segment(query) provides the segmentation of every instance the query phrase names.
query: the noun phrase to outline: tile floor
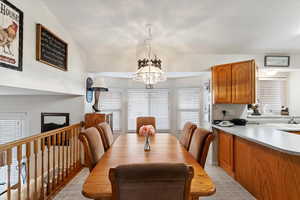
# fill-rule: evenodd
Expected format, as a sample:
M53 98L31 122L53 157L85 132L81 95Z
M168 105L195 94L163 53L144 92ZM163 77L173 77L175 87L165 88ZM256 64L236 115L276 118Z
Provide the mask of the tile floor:
M213 180L217 188L217 192L212 196L204 198L201 198L201 200L255 200L255 198L250 194L232 178L226 174L223 170L218 167L207 165L205 169L210 176ZM89 169L85 169L69 183L55 198L55 200L83 200L88 198L83 197L81 193L81 187L85 179L89 173Z

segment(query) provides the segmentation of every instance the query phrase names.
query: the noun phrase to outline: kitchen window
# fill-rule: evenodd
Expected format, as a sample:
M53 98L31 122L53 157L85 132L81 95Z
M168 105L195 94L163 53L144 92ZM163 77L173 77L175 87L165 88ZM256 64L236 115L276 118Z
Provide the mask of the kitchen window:
M170 130L169 107L169 89L153 89L149 90L145 89L129 89L128 92L128 130L131 132L136 130L136 118L140 116L154 116L156 119L156 126L157 130L162 132Z
M257 88L257 97L260 108L262 114L276 115L280 115L281 107L287 105L287 80L282 78L283 79L277 78L278 79L272 78L274 79L261 79L258 81Z
M177 90L177 130L182 130L186 122L192 122L199 126L200 124L200 103L201 93L200 88L181 88Z

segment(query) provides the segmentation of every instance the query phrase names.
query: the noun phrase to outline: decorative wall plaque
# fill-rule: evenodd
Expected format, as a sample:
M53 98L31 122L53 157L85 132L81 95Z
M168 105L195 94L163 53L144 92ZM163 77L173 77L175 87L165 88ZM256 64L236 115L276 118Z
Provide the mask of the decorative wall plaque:
M36 59L41 62L62 70L67 71L68 69L67 64L68 66L68 44L61 39L42 25L41 24L37 24L36 51Z

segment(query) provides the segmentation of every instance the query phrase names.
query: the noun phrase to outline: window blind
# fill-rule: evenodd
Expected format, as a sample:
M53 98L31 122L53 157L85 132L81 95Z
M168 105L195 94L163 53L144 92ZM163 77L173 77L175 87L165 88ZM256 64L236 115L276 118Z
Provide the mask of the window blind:
M25 127L26 117L26 113L0 113L0 144L1 144L13 141L13 140L17 140L18 138L26 136Z
M101 111L102 111L105 113L113 113L113 127L114 131L118 131L121 130L121 120L122 100L122 91L117 89L110 89L110 91L106 92L101 92L100 95L99 106Z
M177 105L178 115L177 120L178 120L177 124L177 128L178 130L182 130L185 123L189 121L199 125L200 121L200 104L201 100L200 99L201 97L200 88L181 88L177 90Z
M128 92L128 130L132 131L136 129L136 118L140 116L154 116L156 119L156 125L158 130L170 130L169 109L169 93L168 89L153 89L149 90L143 89L129 89Z
M26 136L26 117L27 117L26 113L0 113L0 144L11 142L18 139ZM11 185L17 184L18 180L18 170L17 165L18 167L17 156L17 149L13 147L12 151L12 155L11 176ZM7 179L7 166L5 166L0 168L0 172L1 176L0 179L0 183L6 183ZM7 186L7 184L3 185L0 185L0 193L6 190ZM23 144L23 154L24 156L25 147Z
M287 96L287 83L286 79L276 79L272 80L259 80L258 82L257 97L261 107L265 112L270 113L279 114L281 110L281 106L285 106L287 101L286 102Z

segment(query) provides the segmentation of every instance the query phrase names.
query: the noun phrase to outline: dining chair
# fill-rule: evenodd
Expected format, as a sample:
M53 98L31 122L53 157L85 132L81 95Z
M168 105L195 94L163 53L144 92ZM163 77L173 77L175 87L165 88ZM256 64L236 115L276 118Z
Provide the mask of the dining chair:
M194 132L192 137L190 146L189 150L190 154L194 157L203 168L205 167L206 160L208 152L210 145L214 138L214 137L213 133L207 130L201 128L197 128Z
M96 127L98 130L101 136L101 137L105 151L106 151L110 148L114 141L114 138L111 128L108 123L105 122L98 124Z
M109 178L111 182L112 188L112 200L183 200L188 200L190 195L190 189L191 181L194 175L194 170L192 166L188 166L182 163L150 163L146 164L136 164L120 165L115 168L111 168L109 172Z
M151 117L149 116L147 117L137 117L136 122L136 132L138 135L140 128L141 127L145 125L152 125L156 131L156 121L155 117Z
M197 127L197 125L191 122L186 122L183 128L182 135L181 139L180 137L180 142L184 148L188 151L190 146L192 136L194 132Z
M104 152L104 147L102 141L99 131L94 127L89 127L91 128L86 129L79 134L79 138L82 143L84 148L85 160L85 164L89 169L91 172L101 158L105 151Z

